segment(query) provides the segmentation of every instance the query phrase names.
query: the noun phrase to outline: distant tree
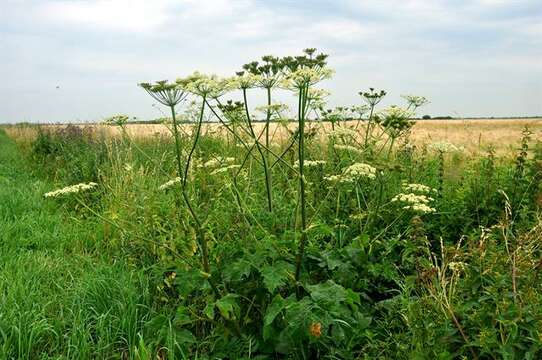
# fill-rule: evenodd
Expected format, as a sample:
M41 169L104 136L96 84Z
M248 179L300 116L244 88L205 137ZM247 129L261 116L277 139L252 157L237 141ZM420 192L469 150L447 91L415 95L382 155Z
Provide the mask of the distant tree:
M431 119L431 116L429 115L425 115L421 118L424 120L428 120Z

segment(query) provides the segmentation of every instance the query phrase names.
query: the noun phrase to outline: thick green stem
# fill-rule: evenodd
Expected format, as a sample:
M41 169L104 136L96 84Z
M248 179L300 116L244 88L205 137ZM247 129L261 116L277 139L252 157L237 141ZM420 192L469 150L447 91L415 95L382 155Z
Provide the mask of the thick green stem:
M374 105L371 105L370 115L369 116L366 128L364 143L364 148L366 148L367 147L370 133L370 127L371 129L373 115L374 109Z
M308 91L308 84L307 86L300 88L298 106L298 132L299 136L298 145L299 179L300 179L299 183L301 222L301 234L298 251L296 258L296 263L295 278L298 298L301 296L298 284L300 278L301 266L305 248L305 244L307 239L306 227L307 223L306 206L305 181L304 176L304 145L305 135L304 137L306 95Z
M253 127L248 108L247 99L247 94L246 89L243 89L243 95L245 111L250 132L252 137L255 142L257 149L262 159L265 179L266 189L267 195L268 211L271 212L273 211L272 202L272 193L269 172L268 164L266 155L263 153L262 149ZM265 148L269 149L268 147Z
M193 219L196 224L197 237L202 253L202 260L203 270L208 274L210 274L210 269L208 249L207 243L201 221L199 219L191 204L186 188L188 176L188 173L192 157L200 137L203 117L206 102L204 95L202 103L199 119L197 124L195 137L185 165L184 172L182 172L180 162L180 149L177 147L178 170L182 179L182 192L183 198ZM176 124L175 114L172 107L172 112L174 127L175 130ZM175 131L176 143L178 145L178 137Z

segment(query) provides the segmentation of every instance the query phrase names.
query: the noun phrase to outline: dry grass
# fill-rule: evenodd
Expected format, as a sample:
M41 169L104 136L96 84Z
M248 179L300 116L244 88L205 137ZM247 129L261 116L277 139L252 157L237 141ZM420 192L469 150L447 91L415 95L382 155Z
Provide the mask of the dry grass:
M522 135L522 131L527 125L533 133L532 137L533 141L542 141L542 118L535 119L507 119L499 120L495 119L481 120L474 119L452 120L430 120L418 121L412 131L411 138L415 144L422 145L442 141L448 142L464 147L469 151L473 153L484 151L493 146L498 153L505 153L512 149L517 148ZM169 136L170 132L167 126L158 124L133 124L127 126L127 131L133 138L147 138L157 136ZM38 133L35 126L9 126L5 128L8 134L13 138L30 140ZM119 134L119 129L114 127L101 125L83 125L89 127L93 126L94 130L107 136L114 136ZM206 124L204 131L214 133L226 133L222 126L218 124ZM283 138L287 133L286 129L279 125L274 125L272 132L276 138ZM312 123L310 127L330 128L330 123L325 125ZM55 128L63 125L40 125L45 128ZM295 129L295 123L290 123L289 130ZM191 126L187 125L182 131L190 131ZM264 124L258 123L255 127L259 130ZM349 122L348 125L355 126L356 122Z

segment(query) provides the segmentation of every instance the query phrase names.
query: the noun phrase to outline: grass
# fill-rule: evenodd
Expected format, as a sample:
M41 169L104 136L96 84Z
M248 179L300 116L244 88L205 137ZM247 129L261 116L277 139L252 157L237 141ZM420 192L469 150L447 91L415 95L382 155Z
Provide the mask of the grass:
M0 258L0 359L34 359L63 358L67 359L118 358L137 345L143 324L151 312L148 291L148 279L119 259L107 259L98 254L96 244L101 241L101 225L90 218L82 222L58 211L55 206L43 198L43 192L52 187L48 181L31 176L15 144L1 130L0 135Z
M537 121L513 135L514 123L502 121L491 136L486 122L413 122L409 119L428 99L406 94L407 107L375 108L387 92L373 89L359 93L366 105L324 109L326 93L312 87L334 73L326 66L327 55L306 48L301 56L277 58L269 55L248 64L235 77L225 78L198 73L175 80L139 84L149 95L172 111L172 124L150 137L141 128L128 124L129 116L119 115L106 119L107 126L15 126L0 134L0 357L11 359L318 359L533 359L542 358L542 145ZM273 104L276 92L286 89L297 94L297 126L284 120L281 104ZM256 87L267 92L266 122L255 125L247 100ZM244 102L220 101L218 96L241 89ZM328 122L305 122L315 112ZM177 104L186 97L195 100L187 107ZM353 115L366 118L359 122L345 122ZM221 124L202 124L210 116Z
M133 139L64 131L31 139L16 135L23 132L11 127L17 144L0 132L0 247L0 358L36 359L267 358L357 358L476 357L536 358L541 354L542 292L538 285L540 249L540 155L526 136L516 147L524 149L506 155L459 153L436 154L423 147L410 154L400 143L392 154L373 157L334 150L329 141L308 138L307 159L327 161L322 165L307 168L307 241L299 283L293 283L299 233L291 230L299 222L296 189L297 179L288 168L273 168L274 191L273 216L269 215L263 173L256 158L249 158L244 172L232 183L234 172L213 173L216 167L203 166L218 155L233 157L238 164L244 157L232 137L204 131L192 168L187 193L204 222L204 232L209 245L210 272L201 273L195 227L175 188L161 192L157 188L175 175L175 159L171 137ZM433 195L436 214L417 214L399 209L391 199L402 191L402 181L424 184L441 190ZM362 160L377 167L379 176L329 187L323 176L342 173L342 169ZM42 194L57 187L85 181L99 181L99 191L58 199L45 199ZM181 140L182 152L190 148L190 131ZM295 153L284 156L293 165ZM273 140L276 150L287 145Z

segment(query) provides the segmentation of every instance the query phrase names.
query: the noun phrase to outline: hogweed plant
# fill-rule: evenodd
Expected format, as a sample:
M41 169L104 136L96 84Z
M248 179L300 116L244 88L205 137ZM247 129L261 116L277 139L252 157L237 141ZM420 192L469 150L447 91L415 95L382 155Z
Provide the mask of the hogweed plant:
M373 117L376 106L380 103L385 96L386 96L387 92L383 90L377 91L373 88L369 88L369 91L363 92L362 90L358 93L367 104L369 107L369 114L366 125L364 143L364 147L368 146L370 138L374 125L373 126L374 117ZM359 120L357 126L360 122Z

